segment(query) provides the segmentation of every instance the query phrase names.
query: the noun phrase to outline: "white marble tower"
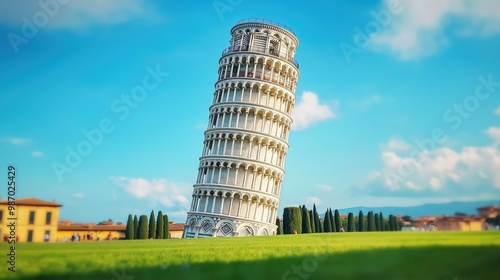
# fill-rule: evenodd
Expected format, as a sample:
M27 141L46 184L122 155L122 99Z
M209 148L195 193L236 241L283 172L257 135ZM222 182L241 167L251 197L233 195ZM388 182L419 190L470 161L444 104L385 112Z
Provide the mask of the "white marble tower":
M187 216L184 233L185 238L231 236L272 235L276 234L275 220L280 200L281 185L283 180L285 159L289 146L288 141L292 120L291 113L295 100L295 94L299 73L299 65L294 59L298 41L293 31L285 25L265 19L246 19L238 22L231 30L230 46L223 51L219 62L218 75L212 104L209 108L209 120L205 134L203 150L200 160L198 177L194 186L191 208Z

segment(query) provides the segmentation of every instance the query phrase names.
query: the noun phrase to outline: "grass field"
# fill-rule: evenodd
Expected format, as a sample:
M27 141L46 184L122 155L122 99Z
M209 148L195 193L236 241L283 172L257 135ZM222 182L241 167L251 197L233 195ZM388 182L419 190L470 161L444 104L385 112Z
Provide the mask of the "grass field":
M0 249L2 267L0 279L105 279L128 280L153 279L285 279L293 280L310 279L500 279L500 231L492 232L387 232L320 234L273 236L265 237L225 238L90 242L43 244L16 244L16 273L9 272L7 262L8 244L2 243Z

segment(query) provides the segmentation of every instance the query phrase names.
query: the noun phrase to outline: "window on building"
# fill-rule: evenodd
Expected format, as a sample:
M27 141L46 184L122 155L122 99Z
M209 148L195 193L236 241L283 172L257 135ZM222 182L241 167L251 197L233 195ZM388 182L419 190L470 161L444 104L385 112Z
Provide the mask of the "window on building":
M3 221L3 210L0 210L0 223L4 222Z
M35 213L34 211L30 211L29 216L29 224L34 224L35 220Z
M51 213L52 214L51 212L47 212L46 215L46 225L50 225L51 223L51 215L52 217Z
M27 238L27 242L33 242L33 230L28 230ZM31 215L31 212L30 213Z

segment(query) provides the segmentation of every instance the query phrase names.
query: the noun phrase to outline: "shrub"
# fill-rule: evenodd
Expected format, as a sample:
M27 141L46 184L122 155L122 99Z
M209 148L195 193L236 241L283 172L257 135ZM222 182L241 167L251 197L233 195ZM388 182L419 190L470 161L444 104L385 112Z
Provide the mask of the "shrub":
M156 239L163 239L164 228L164 224L162 211L159 211L158 214L156 224Z
M146 215L141 215L139 219L138 225L137 238L138 239L147 239L148 237L148 219Z
M283 220L283 233L286 234L301 233L302 231L302 223L301 218L302 220L301 212L299 208L300 207L286 207L285 209L284 207Z

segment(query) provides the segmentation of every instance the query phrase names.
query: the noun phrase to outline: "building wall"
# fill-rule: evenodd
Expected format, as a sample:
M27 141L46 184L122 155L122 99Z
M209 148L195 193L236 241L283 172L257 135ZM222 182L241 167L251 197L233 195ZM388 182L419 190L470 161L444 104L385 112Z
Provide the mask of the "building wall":
M464 221L436 221L436 226L439 231L479 231L483 230L483 222L479 221L472 221L468 222Z
M170 235L170 238L182 238L183 232L184 231L169 231Z
M112 231L106 230L108 231L94 230L59 230L57 233L55 241L62 242L66 241L70 242L71 240L71 236L74 234L79 234L81 237L80 241L88 241L87 236L88 232L92 235L93 241L97 241L97 237L100 232L100 240L108 240L108 234L111 233L111 240L116 239L125 238L125 232L121 231Z
M43 242L46 231L49 231L49 241L54 242L56 241L57 230L57 226L59 218L59 207L51 206L35 206L15 205L17 217L16 224L16 231L19 242L28 242L29 231L32 231L32 238L31 242ZM2 211L2 218L0 222L0 234L3 238L4 234L10 235L10 230L8 226L11 221L7 219L9 216L8 205L0 205L0 211ZM30 212L34 212L34 219L32 225L29 220ZM49 225L46 222L46 217L47 213L51 213L51 217Z

